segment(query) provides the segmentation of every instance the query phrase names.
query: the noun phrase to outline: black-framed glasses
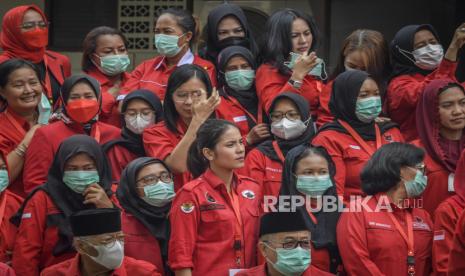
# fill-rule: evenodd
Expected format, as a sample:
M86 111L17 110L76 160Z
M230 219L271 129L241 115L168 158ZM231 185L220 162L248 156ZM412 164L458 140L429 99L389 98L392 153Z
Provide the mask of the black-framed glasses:
M26 22L20 25L19 27L25 30L31 30L37 27L42 28L47 28L50 24L49 22L43 21L32 21L30 22Z
M270 118L272 122L276 122L282 120L284 117L288 119L289 120L294 121L300 119L300 114L298 111L292 110L291 111L283 112L276 111L270 113Z
M150 174L143 177L137 180L136 179L136 183L141 183L145 185L143 186L154 184L159 182L157 181L161 181L165 183L170 183L173 181L173 177L170 173L164 172L159 175L159 176L155 174Z
M285 240L284 242L272 241L273 240L267 241L278 245L282 245L278 248L289 249L293 249L299 246L304 249L310 249L311 247L311 241L310 239L298 240L293 239L291 240Z

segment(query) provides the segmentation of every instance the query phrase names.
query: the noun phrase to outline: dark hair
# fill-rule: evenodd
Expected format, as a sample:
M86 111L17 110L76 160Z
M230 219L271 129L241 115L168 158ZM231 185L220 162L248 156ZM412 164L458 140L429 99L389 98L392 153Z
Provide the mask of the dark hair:
M325 148L320 146L314 146L313 145L306 147L305 150L301 152L301 154L297 156L294 163L292 169L292 171L294 174L298 163L303 159L310 156L314 155L319 156L323 158L327 161L328 165L329 173L330 177L333 178L336 172L336 168L334 163L332 159Z
M384 145L374 153L370 160L366 164L361 172L362 190L369 195L374 195L381 192L385 192L397 185L400 180L400 168L409 166L412 167L422 162L424 158L425 154L424 150L413 145L405 143L394 142Z
M206 88L207 96L210 97L212 93L212 85L208 73L201 67L197 65L193 64L186 64L176 68L171 74L168 80L163 106L165 120L166 126L171 132L178 133L178 131L176 127L176 123L179 116L174 104L173 97L174 92L182 85L188 81L193 78L197 78L205 84Z
M157 16L155 19L155 25L159 18L159 17L165 14L169 14L173 16L176 21L176 23L180 26L184 33L188 32L192 32L192 37L190 41L189 40L189 45L191 48L193 44L196 39L198 31L196 21L193 15L188 11L183 9L175 8L170 8L166 9L163 9L159 11Z
M459 88L462 92L463 93L465 94L465 90L463 86L459 83L455 82L452 82L443 87L438 91L438 96L443 92L448 89L451 88Z
M289 72L289 70L283 63L289 56L289 54L292 50L292 39L291 34L293 21L299 18L304 20L308 25L311 31L313 37L312 44L309 51L314 51L317 47L320 37L319 32L313 18L309 15L303 12L293 9L286 8L273 13L266 23L266 30L264 35L265 39L260 51L261 55L261 60L265 63L271 63L274 67L278 68L281 74L285 74Z
M88 33L84 39L82 47L83 47L83 53L81 61L81 66L83 71L87 71L94 65L91 60L91 56L95 51L97 47L97 40L100 36L105 35L116 35L120 36L124 43L125 47L128 45L127 40L123 33L121 31L111 27L105 26L100 26L93 29Z
M233 123L225 120L217 119L209 119L198 129L196 138L189 148L188 156L187 161L187 166L190 173L196 178L203 174L209 166L209 162L204 156L202 152L204 148L212 149L213 150L218 143L223 134L231 127L238 129L238 127Z
M40 73L38 69L34 64L29 61L21 59L17 59L15 57L14 59L10 59L0 64L0 87L4 87L7 85L10 74L19 69L26 68L32 69L35 73L39 81L40 79Z

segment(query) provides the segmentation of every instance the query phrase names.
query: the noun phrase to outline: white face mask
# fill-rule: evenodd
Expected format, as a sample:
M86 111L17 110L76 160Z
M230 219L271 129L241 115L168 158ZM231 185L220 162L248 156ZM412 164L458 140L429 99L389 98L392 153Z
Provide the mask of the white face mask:
M126 127L131 131L136 134L141 134L145 128L149 126L154 124L154 120L153 115L148 118L143 118L145 117L140 114L135 115L137 116L125 116Z
M419 68L427 70L432 70L436 69L439 65L443 58L443 47L439 44L428 44L421 48L414 50L412 53L415 59L415 63Z
M290 140L298 137L304 133L307 128L306 124L300 120L294 120L292 121L286 118L283 118L283 119L277 122L273 122L271 125L271 132L276 136L282 139L286 140Z
M106 245L91 245L99 254L95 257L91 256L87 254L91 259L108 269L113 270L119 268L122 264L124 257L124 244L120 241L116 240L113 245L109 247Z

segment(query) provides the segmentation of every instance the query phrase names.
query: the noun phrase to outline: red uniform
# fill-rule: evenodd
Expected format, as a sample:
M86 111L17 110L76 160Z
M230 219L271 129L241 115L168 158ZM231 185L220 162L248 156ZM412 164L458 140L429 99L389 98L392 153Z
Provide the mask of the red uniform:
M465 275L465 260L464 262L465 256L465 216L463 211L458 221L455 229L452 247L449 255L449 259L448 276L461 276Z
M112 178L114 183L119 183L122 172L127 165L133 160L139 157L135 154L124 147L120 145L113 145L106 153L107 158L112 170Z
M8 262L11 260L11 256L16 239L17 227L8 221L12 216L17 212L23 201L23 199L15 194L7 190L6 190L0 194L0 262Z
M28 149L26 154L23 174L25 192L28 193L33 189L46 181L49 168L53 160L55 154L61 142L72 135L85 133L81 126L76 124L65 124L61 120L40 128L36 131ZM92 127L91 134L101 145L120 136L120 129L110 125L100 122L96 122Z
M168 79L172 72L179 66L186 64L195 64L205 69L208 73L213 86L216 86L216 77L215 68L213 64L193 54L189 50L181 59L176 66L169 68L167 67L164 56L159 56L145 61L135 68L130 75L129 79L121 90L119 100L123 99L125 94L138 89L147 89L153 91L162 101L164 98Z
M257 95L265 111L268 111L274 98L278 95L284 92L293 92L302 96L308 100L312 115L316 115L316 111L318 106L318 98L323 86L322 82L316 79L312 76L308 75L303 79L303 86L298 90L288 83L291 76L283 75L275 68L269 64L262 64L258 69L256 73L256 85Z
M53 251L59 239L58 228L55 226L48 226L47 217L53 215L61 214L61 212L56 206L48 194L41 190L39 190L32 196L26 204L17 233L13 254L13 267L18 276L30 276L39 275L39 272L46 267L63 261L73 257L77 252L65 253L55 256Z
M420 208L405 208L401 209L390 203L393 212L389 213L386 209L379 209L379 211L370 212L363 208L361 212L343 212L337 226L337 239L340 252L344 266L347 275L365 276L378 275L407 275L407 262L408 248L406 242L388 214L392 214L397 220L405 233L409 232L406 225L406 216L408 211L412 216L413 239L415 266L415 275L430 275L431 266L432 223L428 213ZM367 204L372 210L376 210L379 194L369 199ZM380 205L385 206L389 203L385 202Z
M114 276L157 276L161 275L153 265L144 261L138 260L128 257L124 257L122 265L117 269L116 269L109 275ZM65 261L50 267L41 272L40 276L80 276L80 259L78 254L73 258Z
M115 97L108 92L109 89L113 87L116 84L110 80L109 77L104 74L95 67L93 67L88 71L84 73L94 78L99 81L101 89L102 102L101 111L99 115L99 120L105 123L119 127L121 127L121 116L118 109L118 102ZM118 87L123 87L129 78L129 74L124 71L121 75L121 82Z
M177 126L178 134L171 132L166 126L165 122L160 122L153 126L144 130L143 135L143 140L144 146L147 156L157 158L161 160L165 160L171 153L182 139L184 135L187 130L187 126L179 120ZM178 191L185 183L189 182L192 178L190 172L185 172L178 174L174 174L174 179L175 191Z
M438 68L430 74L426 76L417 73L412 75L401 75L396 77L391 80L387 87L385 107L387 113L393 121L400 125L400 129L406 141L411 141L418 138L418 134L416 128L415 110L420 97L426 84L435 79L455 79L455 74L457 63L443 59Z
M323 125L329 122L333 122L334 117L331 113L329 108L329 104L331 96L332 90L333 81L329 81L323 88L319 96L319 104L317 112L317 119L316 124L318 129L319 128Z
M337 193L344 196L344 201L348 202L350 195L362 195L361 186L360 173L365 164L371 157L355 139L351 135L332 130L327 130L322 132L321 132L313 139L312 144L324 147L332 158L336 168L336 174L334 178L336 183ZM397 128L392 128L383 133L381 141L383 145L391 142L404 142L403 137ZM366 141L366 143L374 149L376 149L376 141Z
M170 217L172 228L169 246L169 265L174 270L192 268L192 275L228 275L230 269L250 268L256 265L259 221L259 188L254 180L234 174L232 191L228 194L225 184L209 168L203 175L183 186L178 192L173 202Z
M11 108L7 108L4 112L0 113L0 151L5 157L16 148L23 139L26 133L30 128L28 122L14 112ZM27 195L24 191L23 183L21 174L16 179L16 180L9 184L8 189L9 190L23 197Z
M137 218L123 210L122 219L122 230L125 234L124 243L124 251L126 256L139 260L142 260L150 263L156 266L162 274L160 275L165 275L162 257L158 241L148 230L144 225L137 220Z
M11 267L4 263L1 263L0 261L0 275L5 276L16 276L15 272Z
M263 264L249 269L245 269L234 275L236 276L265 276L269 275L267 272L266 264ZM307 270L306 269L302 275L303 276L329 276L333 275L334 276L335 275L324 271L323 271L312 265L310 265Z

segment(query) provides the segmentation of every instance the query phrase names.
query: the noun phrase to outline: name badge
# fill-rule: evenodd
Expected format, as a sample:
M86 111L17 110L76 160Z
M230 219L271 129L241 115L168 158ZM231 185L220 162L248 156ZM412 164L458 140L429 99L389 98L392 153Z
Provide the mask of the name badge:
M233 276L237 274L239 272L245 269L229 269L229 276Z
M350 148L358 150L361 150L361 147L356 145L349 145Z
M244 115L242 116L233 117L233 121L236 123L244 121L248 120L246 119L248 118Z
M455 174L454 173L450 173L452 174L449 174L448 179L448 192L455 192L454 183Z

